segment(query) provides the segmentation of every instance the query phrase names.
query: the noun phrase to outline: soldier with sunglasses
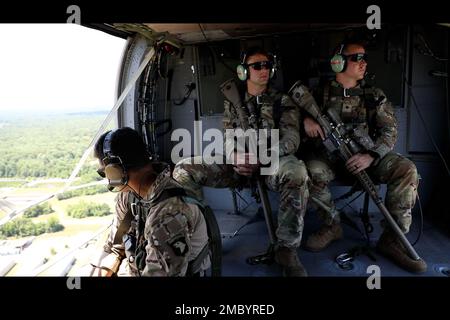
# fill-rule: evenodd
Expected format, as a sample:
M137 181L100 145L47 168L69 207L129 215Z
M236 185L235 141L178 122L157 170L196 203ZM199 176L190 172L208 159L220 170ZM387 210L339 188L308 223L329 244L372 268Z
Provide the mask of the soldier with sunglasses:
M375 183L387 183L387 191L385 201L387 208L403 232L408 233L411 223L411 210L415 205L418 183L418 175L416 167L413 162L401 155L392 151L397 139L397 124L393 107L382 90L364 85L364 79L369 58L363 44L356 42L341 43L330 62L332 70L336 73L335 79L327 83L314 94L316 100L319 104L321 113L326 113L327 108L334 108L349 131L353 132L354 138L360 145L363 151L354 155L345 163L340 164L338 159L333 159L325 151L321 140L325 138L321 126L313 119L314 109L301 108L304 115L303 124L306 135L311 138L308 148L301 151L312 180L310 195L333 210L324 210L324 207L317 206L317 211L323 222L322 228L308 237L305 247L311 251L321 251L334 241L342 238L343 234L339 215L336 210L328 186L337 174L355 174L365 169ZM403 268L412 272L424 272L428 267L422 259L417 261L410 258L395 233L386 226L376 246L379 251Z
M306 272L297 255L297 249L300 245L303 228L303 218L305 213L308 196L308 186L309 180L304 163L294 155L300 143L299 128L299 109L289 96L276 90L269 85L269 81L274 74L274 62L271 56L259 47L253 47L248 49L242 57L241 62L237 67L237 75L244 85L240 91L242 104L248 108L248 116L242 121L248 121L252 129L279 129L279 166L277 171L272 175L263 176L265 184L270 190L280 193L280 203L278 213L278 225L276 229L275 260L283 269L283 276L306 276ZM193 190L197 196L201 197L201 186L206 186L220 188L234 188L245 185L246 179L260 174L260 164L248 159L254 159L255 154L236 152L233 139L225 139L224 152L231 151L225 155L226 160L235 159L232 166L228 160L226 164L200 164L191 158L181 160L176 166L173 172L173 177L186 188ZM238 114L237 106L225 99L224 108L223 129L245 129Z
M118 192L116 199L116 212L110 233L102 250L92 265L91 276L203 276L211 265L211 243L214 239L208 235L211 229L207 214L202 205L170 177L170 168L160 163L152 162L146 146L137 131L126 126L113 131L109 131L100 136L94 147L94 154L99 162L98 174L108 180L108 190Z

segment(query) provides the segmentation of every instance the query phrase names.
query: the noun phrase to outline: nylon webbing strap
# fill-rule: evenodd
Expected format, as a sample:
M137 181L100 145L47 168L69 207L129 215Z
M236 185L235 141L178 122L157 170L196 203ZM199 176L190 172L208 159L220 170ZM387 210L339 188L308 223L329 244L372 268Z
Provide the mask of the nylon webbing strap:
M354 96L373 95L373 89L371 88L353 88L345 89L341 87L330 86L330 92L331 96L339 96L343 97Z

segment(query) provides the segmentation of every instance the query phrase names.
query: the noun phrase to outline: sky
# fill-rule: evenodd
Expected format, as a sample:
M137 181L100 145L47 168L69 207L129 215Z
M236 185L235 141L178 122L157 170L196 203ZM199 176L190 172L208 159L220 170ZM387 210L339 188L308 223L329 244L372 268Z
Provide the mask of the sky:
M116 97L116 82L122 56L126 41L100 31L74 24L0 24L0 84L0 112L9 111L19 112L44 111L81 111L110 110L114 104Z

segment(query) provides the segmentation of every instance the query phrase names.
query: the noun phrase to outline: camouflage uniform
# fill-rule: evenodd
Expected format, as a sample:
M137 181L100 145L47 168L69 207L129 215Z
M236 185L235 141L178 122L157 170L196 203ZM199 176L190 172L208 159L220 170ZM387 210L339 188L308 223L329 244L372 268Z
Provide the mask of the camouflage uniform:
M345 97L332 94L338 91L334 88L343 88L338 82L332 81L329 86L328 97L321 91L316 101L328 100L321 104L321 111L325 114L328 107L336 110L344 124L350 129L369 134L374 143L355 137L375 159L370 167L365 170L375 183L387 183L387 191L385 200L386 206L404 233L408 233L411 222L411 210L414 206L418 187L418 174L414 163L399 154L392 152L397 138L397 123L392 106L382 91L377 88L370 88L373 92L373 99L366 95ZM311 195L320 200L328 206L334 209L334 205L328 185L338 173L344 172L343 166L337 166L337 159L330 158L326 153L319 139L315 139L313 150L301 150L312 180ZM319 214L328 225L339 221L339 216L333 216L321 208L317 208ZM314 111L303 107L304 111L314 114ZM355 88L361 88L360 84Z
M147 276L185 276L189 262L195 259L203 248L208 243L207 226L202 213L197 205L184 202L182 198L177 196L158 200L164 190L181 187L170 176L170 171L166 170L159 174L148 195L146 203L150 204L145 223L144 236L148 243L145 248L147 256L144 270L140 270L140 275ZM125 250L123 242L114 243L120 225L127 214L131 214L131 203L136 203L138 199L130 192L122 192L117 195L116 211L111 232L104 247L104 252L117 254L121 259L125 258ZM193 270L197 272L209 269L210 263L208 255L201 265L201 270ZM139 274L131 262L125 259L128 263L128 269L131 275ZM119 239L123 238L119 234Z
M276 231L279 246L290 247L299 247L303 229L303 221L308 195L308 176L304 163L293 155L300 144L299 127L299 113L298 109L289 96L279 93L269 87L262 104L258 107L259 115L257 123L259 129L272 129L279 128L280 141L279 146L279 168L274 175L264 177L265 182L269 189L280 193L280 205L278 215L278 227ZM180 161L174 169L173 176L180 184L196 193L197 196L202 197L201 186L206 186L220 188L242 186L247 179L243 176L238 175L231 164L195 164L194 158L188 158ZM242 128L235 107L225 99L223 125L225 129ZM250 102L257 106L255 97L246 93L244 100L246 104ZM234 141L224 140L225 150L233 150L233 146L227 148L226 144ZM279 120L274 112L274 107L280 107ZM278 98L279 106L275 104ZM230 158L231 151L226 157Z

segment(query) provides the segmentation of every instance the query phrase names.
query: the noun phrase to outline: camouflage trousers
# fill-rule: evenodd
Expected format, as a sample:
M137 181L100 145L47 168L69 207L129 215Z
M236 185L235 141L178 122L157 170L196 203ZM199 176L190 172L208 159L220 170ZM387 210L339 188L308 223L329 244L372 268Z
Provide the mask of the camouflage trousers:
M385 205L396 221L400 228L404 233L408 232L412 221L411 214L411 209L414 207L417 194L418 180L418 175L416 167L413 162L397 153L391 152L384 157L374 166L369 167L366 171L372 179L374 183L387 183L387 190L385 198ZM310 189L311 196L319 200L331 208L335 208L328 185L336 176L335 172L341 168L336 168L337 164L333 164L324 157L318 157L315 158L311 157L305 160L312 181L312 185ZM339 221L339 216L333 214L314 204L310 201L326 224L330 225L334 221Z
M280 193L280 203L278 213L278 226L276 230L277 241L279 246L294 247L298 247L301 241L304 223L304 217L309 193L308 189L309 179L305 164L292 155L288 155L280 158L278 171L273 175L264 176L265 183L270 190ZM194 164L194 158L186 158L177 163L173 172L173 178L179 182L182 186L192 191L201 199L203 198L201 188L203 186L218 188L234 188L240 185L242 181L242 176L240 176L233 170L233 166L229 164Z

